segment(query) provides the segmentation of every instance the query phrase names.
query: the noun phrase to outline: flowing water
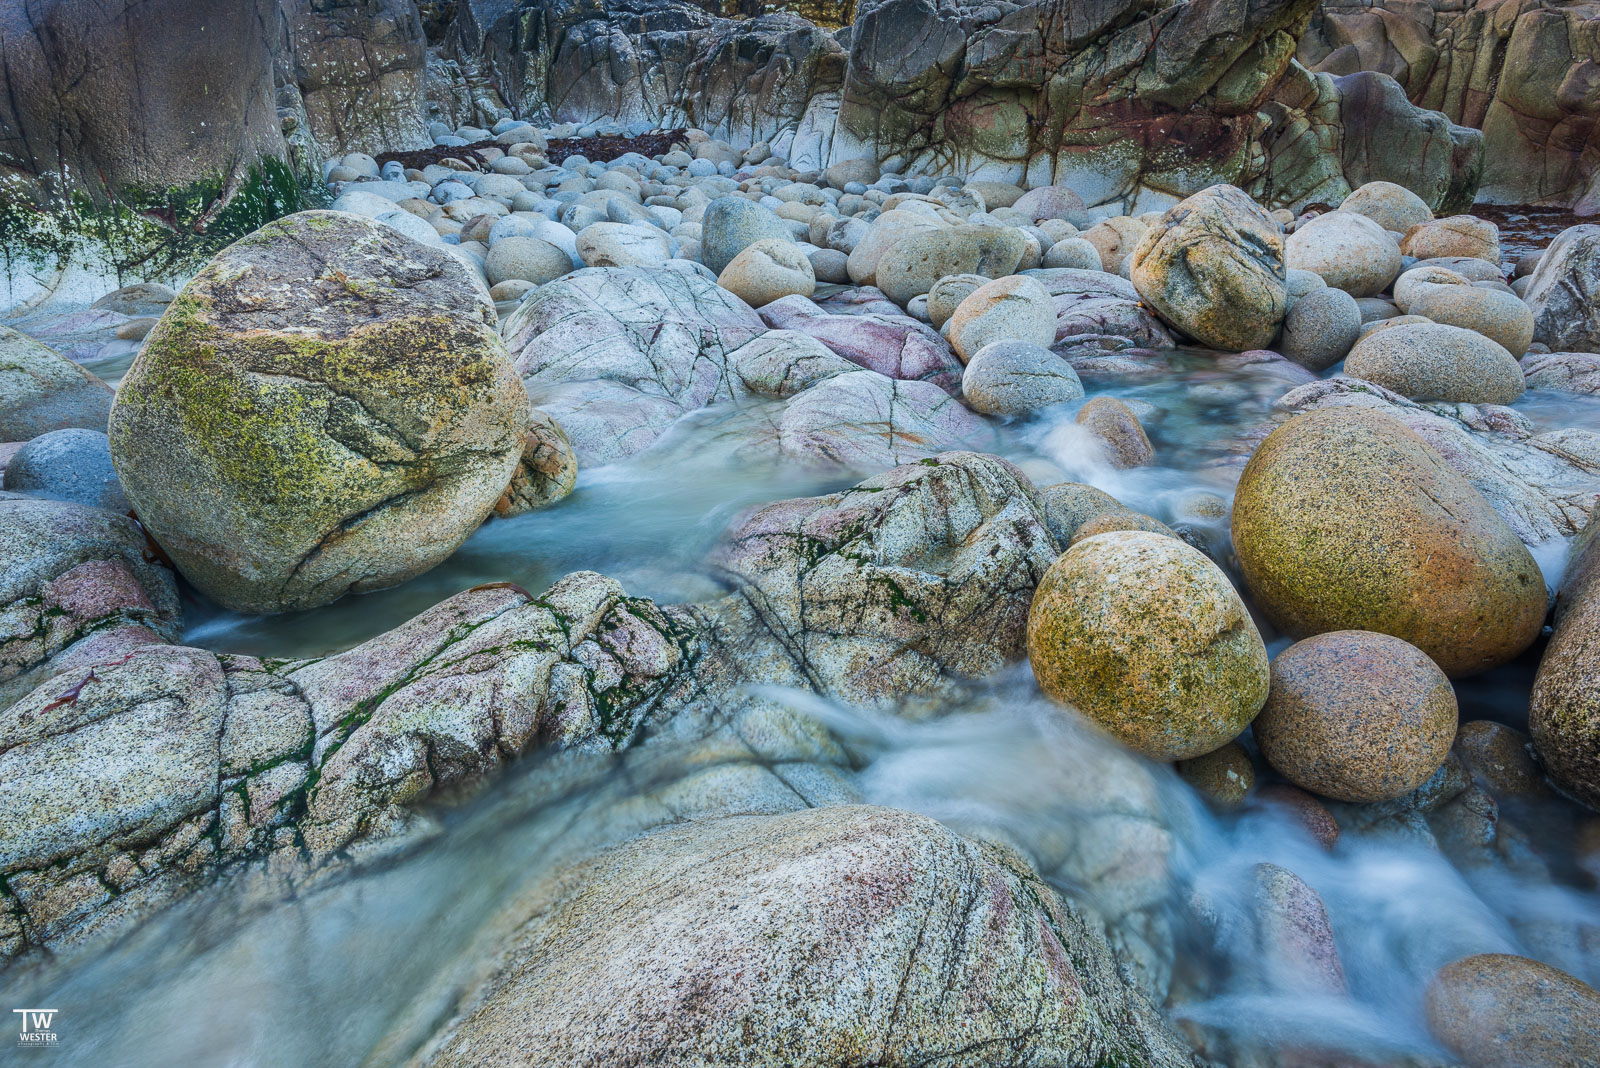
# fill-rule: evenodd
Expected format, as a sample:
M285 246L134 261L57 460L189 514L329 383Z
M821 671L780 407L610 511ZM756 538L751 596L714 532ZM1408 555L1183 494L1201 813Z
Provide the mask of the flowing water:
M1574 864L1570 806L1554 800L1514 814L1553 875L1532 880L1499 870L1463 871L1417 839L1347 835L1327 852L1280 810L1257 804L1213 814L1170 769L1134 759L1040 697L1024 664L970 690L933 720L832 707L804 694L772 695L804 716L818 717L851 753L850 773L864 801L915 810L1017 844L1059 887L1107 917L1112 931L1176 946L1174 997L1167 1010L1185 1026L1254 1042L1352 1047L1380 1060L1434 1051L1421 1018L1421 992L1433 970L1465 954L1502 950L1537 957L1594 982L1596 953L1583 954L1584 926L1600 931L1600 899ZM14 973L5 981L13 1004L48 1002L59 1010L75 1063L117 1065L334 1065L399 1063L416 1051L504 931L520 891L565 861L637 829L634 801L702 769L694 755L663 742L614 758L568 754L528 758L472 804L440 811L433 840L369 860L291 895L269 880L245 877L168 912L107 949ZM703 599L720 590L701 562L740 511L764 501L827 492L856 480L847 474L752 464L722 442L723 411L688 419L661 450L581 475L578 491L552 510L485 524L448 563L406 585L297 615L257 618L224 612L189 595L186 642L220 650L278 656L315 655L351 647L471 584L511 580L536 591L570 570L594 568L661 602ZM1112 393L1140 406L1161 463L1128 472L1111 468L1071 420L1076 403L1006 428L1001 452L1041 480L1087 480L1162 520L1178 520L1196 489L1230 497L1249 444L1239 444L1289 385L1269 368L1221 370L1212 358L1172 352L1170 370L1148 380L1089 384L1090 394ZM1327 905L1351 989L1349 997L1273 993L1259 981L1250 926L1257 863L1288 867L1318 891ZM1523 725L1537 648L1515 664L1458 685L1463 716ZM1049 860L1074 840L1120 855L1120 837L1160 843L1136 879ZM1517 405L1537 426L1600 425L1600 401L1533 393ZM1226 558L1226 529L1192 524Z
M1458 867L1418 837L1346 835L1327 851L1281 808L1254 802L1230 813L1211 810L1169 769L1133 757L1039 695L1025 664L966 690L934 718L834 707L804 693L764 695L824 725L847 751L846 771L863 801L923 812L967 832L1001 838L1026 852L1057 887L1104 918L1119 948L1154 939L1174 952L1145 966L1174 975L1167 1012L1191 1033L1255 1044L1352 1049L1380 1064L1438 1055L1422 1021L1421 994L1440 965L1475 952L1511 952L1538 958L1591 982L1600 981L1600 870L1574 853L1574 807L1554 798L1509 805L1501 811L1540 863L1518 869ZM433 812L435 834L403 843L292 892L271 876L248 872L163 914L108 947L15 968L0 981L11 1004L54 1005L73 1064L125 1066L398 1064L418 1051L517 917L515 903L535 881L600 845L642 831L639 802L706 770L697 752L662 740L620 755L550 754L527 757L473 802ZM348 649L472 584L507 580L537 591L571 570L595 569L664 604L705 599L723 591L703 562L723 532L750 506L844 488L863 474L753 462L730 442L737 412L710 410L683 421L662 446L639 458L581 473L577 490L552 510L486 523L449 561L406 585L301 614L241 617L185 592L186 644L264 656L313 656ZM1211 355L1174 351L1149 377L1086 382L1090 396L1112 394L1134 404L1156 448L1158 464L1126 472L1112 468L1072 420L1077 403L1005 427L998 450L1039 482L1088 481L1160 520L1185 523L1227 564L1226 522L1198 519L1189 505L1198 490L1228 498L1273 401L1295 383L1270 366L1222 368ZM1266 861L1294 871L1322 896L1350 986L1348 997L1277 992L1262 982L1252 930L1257 866ZM1462 717L1523 726L1540 645L1511 665L1456 684ZM1577 426L1600 432L1600 398L1534 390L1514 406L1538 431ZM76 355L113 384L131 361L135 345L117 342ZM1549 584L1557 581L1564 545L1537 552Z

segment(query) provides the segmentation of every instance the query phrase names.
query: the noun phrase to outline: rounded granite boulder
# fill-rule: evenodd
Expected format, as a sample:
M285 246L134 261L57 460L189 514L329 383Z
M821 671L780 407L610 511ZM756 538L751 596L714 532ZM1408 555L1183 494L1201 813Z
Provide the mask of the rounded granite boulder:
M712 200L705 210L702 220L702 264L718 275L741 251L763 238L793 242L793 236L788 226L769 208L741 197L723 196Z
M1586 1068L1600 1063L1600 991L1570 975L1535 960L1508 954L1482 954L1460 959L1439 970L1425 992L1425 1012L1430 1031L1472 1068Z
M1246 194L1233 186L1219 185L1202 190L1169 209L1141 239L1130 257L1130 278L1142 298L1165 320L1205 345L1223 351L1236 352L1269 347L1287 310L1283 228Z
M946 324L946 333L952 348L964 364L982 348L995 341L1020 341L1047 348L1054 340L1056 331L1056 310L1049 291L1035 278L1023 275L1010 275L985 284L972 292L958 306Z
M72 428L48 432L32 439L22 446L4 468L5 489L62 501L68 501L119 513L129 511L129 505L113 467L107 435L99 430Z
M278 219L223 250L191 281L164 314L121 384L110 418L111 452L125 491L145 526L193 584L226 607L253 612L295 611L403 581L444 560L477 527L506 488L522 451L529 401L498 336L495 311L480 283L446 250L413 242L389 227L343 212L309 211Z
M1363 215L1352 212L1336 211L1318 216L1298 228L1284 240L1285 262L1289 268L1308 270L1321 276L1328 286L1345 291L1353 297L1368 297L1383 292L1401 271L1402 261L1399 246L1379 224Z
M764 237L742 250L722 271L718 278L718 284L753 307L758 308L786 296L795 295L809 297L815 292L816 278L812 264L801 248L793 242Z
M1025 416L1046 407L1082 398L1084 391L1081 381L1069 363L1047 348L1030 342L1002 340L989 343L977 351L967 364L962 376L962 395L968 406L980 413L997 416Z
M1360 186L1341 202L1338 211L1356 213L1371 219L1386 231L1404 234L1412 227L1432 221L1434 214L1423 199L1406 187L1386 181L1373 181Z
M1345 362L1346 374L1384 387L1414 400L1506 405L1514 402L1525 392L1525 379L1519 364L1507 349L1484 335L1461 327L1429 322L1397 325L1371 333L1353 346Z
M996 279L1011 275L1018 269L1029 246L1023 231L1013 227L960 225L927 229L908 234L888 247L876 263L874 283L893 302L903 307L915 297L929 292L940 279L951 275L974 274Z
M1238 595L1222 571L1198 551L1174 538L1145 531L1117 531L1092 536L1073 545L1049 567L1034 596L1027 625L1027 648L1033 672L1044 692L1057 701L1072 705L1124 743L1154 760L1170 761L1191 758L1214 751L1237 736L1250 722L1268 695L1268 661L1263 642Z
M1263 758L1290 782L1324 797L1347 802L1377 802L1401 797L1425 783L1448 757L1457 727L1457 700L1448 678L1422 651L1390 635L1361 631L1335 631L1306 638L1280 653L1272 662L1270 694L1252 729Z
M1482 671L1512 659L1535 640L1545 616L1546 590L1540 569L1524 545L1482 495L1409 428L1394 417L1364 408L1329 408L1300 413L1273 431L1257 448L1242 473L1234 501L1232 532L1241 572L1258 605L1275 625L1296 638L1337 630L1365 630L1394 635L1418 647L1453 678Z

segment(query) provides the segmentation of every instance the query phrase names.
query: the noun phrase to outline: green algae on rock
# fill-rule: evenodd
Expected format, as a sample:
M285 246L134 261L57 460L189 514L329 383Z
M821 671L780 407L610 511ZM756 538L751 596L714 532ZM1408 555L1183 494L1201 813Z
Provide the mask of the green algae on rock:
M0 253L11 263L41 264L67 261L81 253L102 261L118 273L147 279L179 276L198 268L225 245L279 217L326 202L326 189L282 160L266 158L251 166L242 176L218 175L178 187L160 188L124 187L106 204L82 192L56 197L47 194L35 183L15 175L0 176Z
M221 252L170 305L124 380L111 414L110 436L119 477L145 525L194 585L228 607L258 613L302 609L405 580L443 560L474 530L506 488L521 453L528 402L496 332L494 309L464 265L444 250L423 246L380 224L342 212L300 213L267 225Z
M1046 573L1035 594L1028 619L1027 640L1030 663L1042 689L1055 700L1071 704L1130 747L1158 761L1187 759L1211 752L1243 731L1268 697L1268 661L1264 645L1239 596L1221 570L1197 550L1172 537L1145 531L1114 531L1083 539L1060 556Z
M1399 419L1373 410L1342 407L1307 411L1276 428L1255 451L1240 478L1231 527L1242 576L1258 604L1275 626L1298 638L1335 630L1368 630L1393 635L1418 647L1453 678L1507 663L1534 641L1545 615L1546 593L1542 575L1531 554L1481 494Z

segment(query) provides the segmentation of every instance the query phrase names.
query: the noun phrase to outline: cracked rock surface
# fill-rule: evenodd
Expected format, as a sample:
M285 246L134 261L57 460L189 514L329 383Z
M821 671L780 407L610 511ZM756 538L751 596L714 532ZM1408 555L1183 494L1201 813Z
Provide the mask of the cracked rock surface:
M538 599L507 585L462 592L392 631L341 654L311 661L270 661L156 643L59 672L0 714L0 883L6 895L0 922L0 951L8 956L33 947L61 947L143 917L245 860L295 857L316 867L359 840L388 838L416 826L415 804L443 789L467 790L536 742L613 747L630 743L645 720L684 689L701 650L697 624L688 612L629 597L611 580L583 571L561 580Z
M497 337L495 309L460 260L369 220L339 212L312 211L281 218L224 250L186 286L155 327L119 389L108 432L119 477L140 518L186 576L217 602L242 611L273 612L315 607L344 595L398 584L443 560L476 528L505 490L522 452L529 403Z
M937 691L949 676L982 676L1022 656L1028 610L1035 586L1057 554L1031 482L1003 459L956 451L898 467L838 494L778 502L757 510L731 534L715 561L751 606L760 623L819 693L859 703Z
M0 574L0 704L9 704L29 691L51 672L113 656L140 645L175 640L180 626L179 598L171 570L153 560L139 525L127 517L76 504L0 492L0 543L8 546Z
M417 1063L437 1066L521 1064L536 1049L540 1058L578 1066L696 1063L902 1065L1192 1064L1191 1058L1140 996L1129 993L1102 941L1012 852L972 841L921 815L868 806L842 806L770 816L704 820L653 834L552 874L525 897L526 920L505 945L498 967Z

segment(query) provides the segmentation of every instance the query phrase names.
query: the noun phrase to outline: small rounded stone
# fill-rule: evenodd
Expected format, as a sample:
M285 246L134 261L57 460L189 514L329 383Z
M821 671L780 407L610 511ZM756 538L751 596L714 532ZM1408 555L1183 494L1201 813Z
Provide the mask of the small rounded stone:
M1170 527L1147 515L1120 506L1096 514L1081 524L1069 540L1069 544L1075 544L1098 534L1116 531L1143 531L1171 537L1179 536Z
M1088 401L1076 415L1075 422L1090 432L1101 444L1106 461L1118 469L1128 469L1149 464L1154 458L1154 451L1149 439L1135 414L1127 404L1113 397L1101 396Z
M1375 802L1401 797L1425 783L1448 758L1457 723L1457 701L1447 676L1420 650L1396 637L1364 631L1338 631L1310 637L1284 650L1272 663L1270 694L1252 729L1264 760L1294 784L1325 797L1352 802Z
M1212 752L1177 762L1177 770L1180 776L1200 793L1216 804L1227 807L1238 805L1247 797L1255 782L1254 768L1246 749L1235 740Z
M1332 849L1338 842L1341 832L1337 820L1322 801L1297 787L1280 782L1259 788L1254 799L1270 807L1281 809L1325 849Z
M1548 793L1544 777L1530 755L1528 736L1515 728L1490 720L1474 720L1461 724L1456 735L1454 750L1468 770L1498 798L1515 797L1540 797Z

